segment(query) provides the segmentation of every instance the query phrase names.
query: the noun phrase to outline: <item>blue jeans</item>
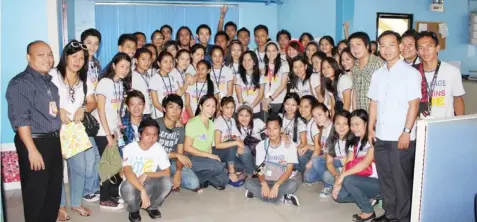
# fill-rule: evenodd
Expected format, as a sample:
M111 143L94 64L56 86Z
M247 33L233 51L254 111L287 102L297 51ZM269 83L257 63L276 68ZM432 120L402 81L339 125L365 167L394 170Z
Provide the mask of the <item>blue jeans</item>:
M86 169L86 180L84 188L84 195L91 195L97 192L99 192L99 178L98 169L100 158L100 156L94 137L89 137L94 155L93 157L90 153L87 159L90 160L94 160L94 164L87 164Z
M380 188L378 179L369 177L364 177L353 175L345 177L340 191L338 194L336 201L340 203L348 203L355 202L362 211L364 213L372 213L374 210L372 205L369 199L377 199L380 192Z
M309 183L313 183L319 181L323 181L325 186L328 187L333 185L334 183L334 178L329 172L327 169L325 156L317 156L319 157L314 157L312 160L312 168L311 168L304 173L304 178L305 182ZM341 161L337 159L333 159L333 164L335 168L342 167Z
M219 149L213 148L213 153L217 155L218 155L221 160L222 163L226 163L225 167L227 167L231 164L235 166L235 170L238 171L244 171L249 175L253 175L254 169L254 158L251 152L251 149L247 146L245 146L244 153L242 154L238 154L237 156L237 146L234 146L229 148L223 149Z
M80 207L82 204L82 200L84 192L87 176L89 166L93 165L96 149L90 148L67 159L68 173L68 177L70 189L70 203L71 207ZM66 203L66 197L63 184L61 203L60 206L64 207Z
M283 197L286 194L293 194L297 191L298 187L298 183L297 180L289 180L285 181L282 185L280 185L277 197L273 199L262 197L262 186L258 178L253 178L246 181L244 186L246 190L250 191L254 196L263 201L266 202L278 203ZM272 188L275 183L275 181L267 181L267 183L270 189Z
M187 154L190 159L192 163L192 171L196 174L199 179L199 183L209 182L216 186L225 186L228 184L229 180L227 173L225 169L225 164L220 162L216 160L205 157L194 156Z
M305 172L306 168L306 165L311 158L313 154L313 151L308 149L304 154L300 156L298 153L298 164L295 164L294 169L299 171L300 172Z
M193 190L199 187L200 183L199 184L199 179L195 173L193 172L191 168L188 168L184 166L182 169L181 176L181 187L189 190ZM172 180L177 170L176 167L176 160L172 160L171 162L170 171L171 178Z

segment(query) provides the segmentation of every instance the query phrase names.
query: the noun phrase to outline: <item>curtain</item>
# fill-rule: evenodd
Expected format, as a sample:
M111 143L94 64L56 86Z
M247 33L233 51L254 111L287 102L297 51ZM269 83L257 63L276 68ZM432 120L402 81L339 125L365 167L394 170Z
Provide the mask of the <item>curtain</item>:
M103 4L95 4L95 18L96 28L101 32L102 38L102 42L98 54L98 58L103 66L107 64L117 52L117 41L119 36L124 33L133 33L139 31L146 34L146 38L148 43L150 42L150 36L154 30L159 29L162 25L168 24L174 28L172 36L174 38L177 30L182 26L188 26L195 36L195 29L201 24L205 24L209 25L212 31L210 43L213 44L214 39L220 14L220 7L203 5L168 5L160 4L156 5L152 4L127 4L123 5ZM232 21L238 25L239 17L238 7L230 6L226 15L225 22Z

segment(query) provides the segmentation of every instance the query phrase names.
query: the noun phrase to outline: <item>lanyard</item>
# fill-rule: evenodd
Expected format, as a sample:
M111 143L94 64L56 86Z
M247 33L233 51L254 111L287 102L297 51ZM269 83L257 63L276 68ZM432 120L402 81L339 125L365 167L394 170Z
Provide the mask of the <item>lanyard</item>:
M224 116L222 116L223 119L228 129L229 137L230 138L232 138L232 128L231 130L233 123L232 125L232 121L231 119L228 121L226 120ZM230 120L230 126L228 123Z
M290 120L290 122L286 125L284 129L285 133L287 133L287 130L289 126L290 126L292 122L294 122L296 117L294 117L294 118ZM286 114L284 114L284 119L286 119Z
M201 88L199 92L198 89L198 82L196 82L196 97L197 101L199 101L204 87L206 84L207 83L203 83L202 87Z
M415 65L418 58L418 57L417 55L412 64L414 66Z
M185 80L184 76L185 70L181 72L179 69L179 68L176 67L176 69L179 73L181 78L182 78L184 84Z
M267 74L268 80L269 90L271 90L272 81L274 78L274 63L273 66L273 70L270 64L268 65L268 69L269 69Z
M171 77L169 75L167 76L169 83L170 90L169 90L165 81L162 75L160 74L159 74L163 82L166 89L166 95L172 94L173 90L172 84L170 79Z
M119 84L118 89L116 89L116 85L117 83L115 82L113 82L114 90L115 95L117 99L120 102L118 103L122 103L121 94L121 85L120 87L121 81L119 81L118 84ZM117 110L118 116L120 112L120 109Z
M140 73L136 68L136 73L137 71L142 78L146 84L149 90L149 84L151 76L147 73L147 71L143 73L145 74ZM143 76L146 75L146 78Z
M441 61L438 61L437 67L436 67L430 86L428 83L426 77L426 83L428 99L428 109L429 113L431 112L432 108L432 100L433 94L437 79L439 70L440 69ZM423 72L425 73L425 71ZM425 78L425 74L424 75Z
M44 79L43 78L42 76L43 82L44 80L46 91L47 89L47 94L50 99L50 101L54 101L53 98L52 94L51 89L48 83L50 83Z
M255 50L258 58L261 64L262 62L263 64L263 60L259 53L258 49Z
M231 66L233 70L234 74L234 75L238 75L237 74L236 70L233 63Z
M212 69L214 76L215 81L218 88L220 89L220 82L222 74L223 64L220 69L219 75L217 79L217 77L215 73L215 69L214 68Z

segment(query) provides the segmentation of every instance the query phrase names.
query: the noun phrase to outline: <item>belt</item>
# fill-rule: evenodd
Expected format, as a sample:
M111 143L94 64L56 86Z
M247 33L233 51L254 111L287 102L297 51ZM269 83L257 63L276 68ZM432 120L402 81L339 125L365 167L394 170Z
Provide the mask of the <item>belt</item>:
M59 131L55 131L57 132L47 133L32 133L31 136L33 139L47 138L50 137L55 137L59 138Z

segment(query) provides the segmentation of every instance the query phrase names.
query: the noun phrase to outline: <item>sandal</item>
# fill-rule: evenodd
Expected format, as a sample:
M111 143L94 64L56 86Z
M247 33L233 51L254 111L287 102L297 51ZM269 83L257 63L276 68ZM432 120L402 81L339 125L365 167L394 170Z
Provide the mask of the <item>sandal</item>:
M81 215L79 216L85 217L89 217L91 214L92 213L90 209L85 208L85 207L82 206L77 208L73 208L70 210L78 212Z
M57 220L62 221L66 221L70 220L70 217L67 212L65 207L61 207L60 209L59 207L58 217L57 215Z

